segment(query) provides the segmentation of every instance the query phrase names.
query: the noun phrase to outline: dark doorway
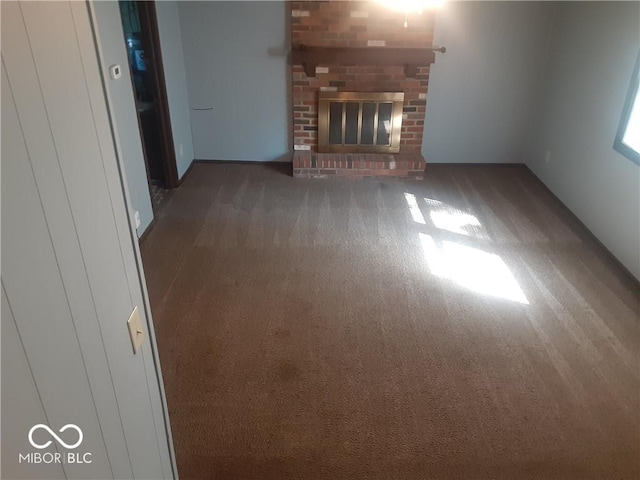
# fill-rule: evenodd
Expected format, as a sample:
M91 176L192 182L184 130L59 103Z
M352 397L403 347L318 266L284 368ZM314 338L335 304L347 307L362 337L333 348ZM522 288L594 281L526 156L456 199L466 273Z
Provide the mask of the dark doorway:
M170 189L178 186L177 169L170 120L158 30L155 3L151 1L141 1L121 0L119 3L132 81L135 95L136 107L148 178L152 197L156 195L158 189Z

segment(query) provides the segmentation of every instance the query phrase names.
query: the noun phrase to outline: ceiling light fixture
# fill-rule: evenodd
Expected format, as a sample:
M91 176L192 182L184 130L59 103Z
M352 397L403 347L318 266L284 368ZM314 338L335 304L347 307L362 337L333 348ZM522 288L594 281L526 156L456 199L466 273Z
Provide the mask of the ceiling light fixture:
M445 0L377 0L378 3L395 11L401 12L405 14L404 28L408 28L408 18L409 14L414 13L421 14L425 10L433 9L441 7L445 2Z

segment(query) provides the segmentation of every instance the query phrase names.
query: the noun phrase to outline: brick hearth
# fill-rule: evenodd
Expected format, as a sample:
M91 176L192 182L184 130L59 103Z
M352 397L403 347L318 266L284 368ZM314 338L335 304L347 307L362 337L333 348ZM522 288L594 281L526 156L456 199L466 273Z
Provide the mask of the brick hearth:
M334 176L346 176L354 178L377 177L389 177L408 178L422 180L425 166L425 161L421 154L347 154L300 152L295 152L293 161L294 177L301 178L324 178Z

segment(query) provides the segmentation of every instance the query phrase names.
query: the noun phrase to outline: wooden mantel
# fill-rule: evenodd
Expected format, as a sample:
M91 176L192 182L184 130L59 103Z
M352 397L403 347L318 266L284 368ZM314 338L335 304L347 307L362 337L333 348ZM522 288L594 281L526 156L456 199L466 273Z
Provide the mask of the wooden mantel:
M292 64L302 64L307 76L314 77L317 65L402 66L404 66L406 77L416 77L419 66L427 66L435 62L435 51L445 53L446 47L434 48L380 47L318 47L298 45L292 48Z

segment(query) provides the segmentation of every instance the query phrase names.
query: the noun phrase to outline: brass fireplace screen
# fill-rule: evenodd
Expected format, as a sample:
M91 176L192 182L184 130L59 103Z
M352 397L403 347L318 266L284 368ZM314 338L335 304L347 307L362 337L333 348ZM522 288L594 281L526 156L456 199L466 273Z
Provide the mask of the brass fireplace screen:
M318 120L318 151L323 152L358 152L363 153L374 152L398 153L400 145L404 93L400 92L377 93L367 92L320 92L319 97Z

